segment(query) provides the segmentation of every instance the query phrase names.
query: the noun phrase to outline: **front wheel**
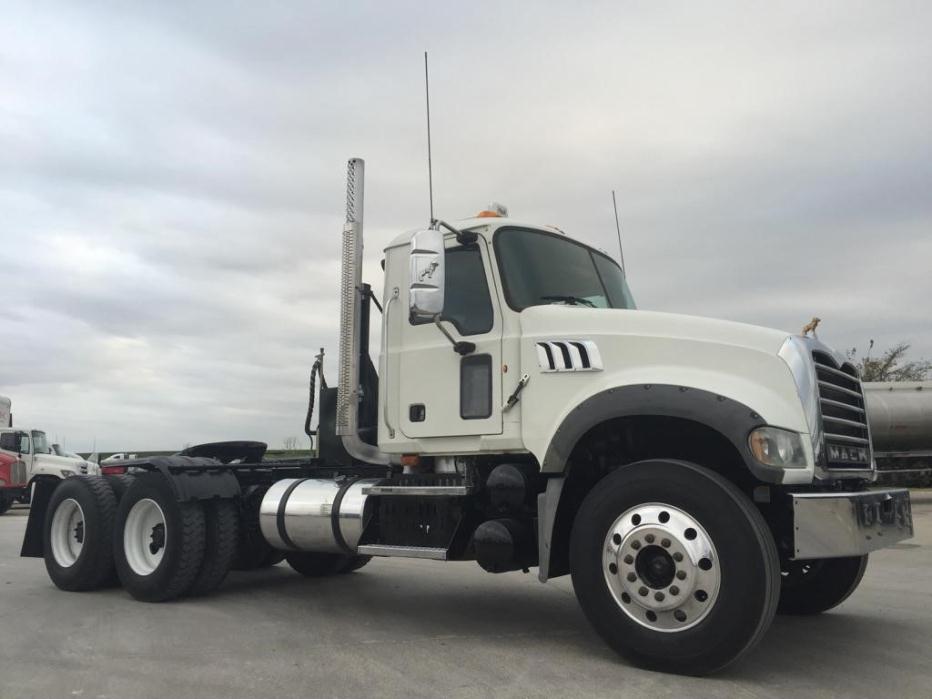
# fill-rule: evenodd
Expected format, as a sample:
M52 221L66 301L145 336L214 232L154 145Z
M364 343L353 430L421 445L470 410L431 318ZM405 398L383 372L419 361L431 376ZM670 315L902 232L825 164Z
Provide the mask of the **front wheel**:
M788 561L782 567L782 580L778 610L779 614L800 615L809 615L818 614L839 605L852 594L862 580L868 561L868 555L864 556L796 561Z
M571 536L570 565L574 589L585 614L600 635L617 652L641 666L667 672L701 675L718 671L748 652L761 638L774 617L779 591L779 561L773 538L757 508L733 484L712 471L687 462L655 460L622 466L596 484L579 508Z
M6 513L12 506L14 502L15 498L12 494L6 491L0 489L0 515Z

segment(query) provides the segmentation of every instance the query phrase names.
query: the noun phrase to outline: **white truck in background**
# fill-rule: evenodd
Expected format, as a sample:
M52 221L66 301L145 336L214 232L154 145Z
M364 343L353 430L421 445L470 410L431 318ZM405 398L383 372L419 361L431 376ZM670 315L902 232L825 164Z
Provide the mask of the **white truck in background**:
M12 427L11 400L0 396L0 432L0 514L6 513L15 501L28 502L32 484L43 479L55 482L74 476L85 475L98 475L100 471L98 465L75 454L59 453L49 443L45 432L39 429Z
M134 475L90 476L37 484L21 555L43 558L51 580L63 590L92 590L117 577L132 597L151 603L211 592L245 550L263 546L283 552L291 568L306 576L342 575L360 569L374 556L476 562L490 574L537 568L540 581L568 574L585 615L611 648L643 667L688 674L714 673L747 653L764 635L776 613L817 614L843 602L859 585L871 552L913 536L908 491L869 489L876 475L862 386L854 365L815 338L730 322L635 309L623 271L609 256L550 227L524 223L492 210L453 225L433 219L428 228L396 237L385 250L382 305L362 278L363 162L349 161L346 219L343 231L338 385L326 386L320 353L310 376L319 376L317 450L312 458L264 462L266 444L246 441L199 445L178 454L133 461ZM383 310L379 371L368 353L370 308Z

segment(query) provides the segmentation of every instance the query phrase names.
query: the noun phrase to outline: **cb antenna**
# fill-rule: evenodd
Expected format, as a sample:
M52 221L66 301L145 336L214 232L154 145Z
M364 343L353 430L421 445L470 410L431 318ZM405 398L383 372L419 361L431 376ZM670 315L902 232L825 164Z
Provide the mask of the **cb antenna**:
M431 140L430 127L430 111L429 88L428 59L428 54L425 50L424 55L425 89L426 105L427 146L428 173L429 189L429 205L430 223L433 224L434 218L432 178Z
M620 229L620 225L615 190L612 190L612 197L617 234L618 236L618 240L621 266L623 271L625 271L625 264Z

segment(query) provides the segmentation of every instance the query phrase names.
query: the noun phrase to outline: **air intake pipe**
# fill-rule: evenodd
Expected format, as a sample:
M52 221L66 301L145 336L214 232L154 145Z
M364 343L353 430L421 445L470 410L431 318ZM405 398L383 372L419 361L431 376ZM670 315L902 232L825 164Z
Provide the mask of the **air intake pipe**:
M346 221L343 228L340 312L339 374L336 416L336 434L341 437L345 449L354 459L371 464L389 464L389 457L361 439L358 433L359 404L362 399L360 378L361 314L362 299L361 288L361 276L363 244L364 161L358 158L348 160L346 203Z

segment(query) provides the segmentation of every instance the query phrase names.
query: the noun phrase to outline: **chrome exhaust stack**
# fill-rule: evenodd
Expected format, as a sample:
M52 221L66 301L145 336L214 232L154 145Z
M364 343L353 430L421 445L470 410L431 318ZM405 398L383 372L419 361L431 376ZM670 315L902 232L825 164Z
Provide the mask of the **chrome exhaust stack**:
M371 464L389 464L389 457L361 439L358 433L358 413L362 396L360 382L360 320L362 300L361 283L363 245L364 165L364 160L357 158L348 160L346 200L346 220L343 228L340 315L339 373L336 416L336 434L341 437L345 449L354 459Z

